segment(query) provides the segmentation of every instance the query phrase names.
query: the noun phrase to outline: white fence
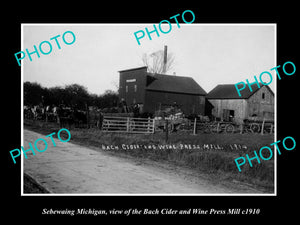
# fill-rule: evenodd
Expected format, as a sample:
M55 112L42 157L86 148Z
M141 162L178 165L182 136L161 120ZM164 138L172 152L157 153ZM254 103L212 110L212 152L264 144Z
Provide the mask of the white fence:
M155 125L154 119L146 118L138 118L122 117L104 116L102 127L103 132L116 132L137 133L143 133L147 134L154 133L155 127L154 129Z

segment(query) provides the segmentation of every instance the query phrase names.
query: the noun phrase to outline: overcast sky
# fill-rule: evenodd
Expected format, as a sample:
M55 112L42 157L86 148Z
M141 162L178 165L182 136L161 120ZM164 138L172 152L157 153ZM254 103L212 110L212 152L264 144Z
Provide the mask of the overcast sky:
M143 66L141 58L144 52L148 54L163 49L164 45L168 45L168 51L175 55L175 63L173 69L168 74L175 72L177 76L189 76L195 79L207 93L218 84L234 84L247 79L254 81L253 75L259 76L261 72L266 71L275 66L276 51L275 46L275 26L271 24L246 25L236 24L181 24L179 29L175 22L172 26L172 30L167 34L160 33L160 38L154 32L150 41L147 36L140 40L141 46L137 42L133 33L139 30L153 29L153 24L129 24L125 25L117 24L66 24L62 25L52 24L23 24L23 36L22 51L28 48L29 52L34 51L33 45L39 46L40 42L45 41L52 43L52 52L48 55L40 54L40 58L33 54L31 63L27 57L22 61L23 71L23 81L37 82L46 87L62 86L75 83L85 86L91 94L102 94L106 90L117 90L119 75L118 71ZM75 43L68 45L64 44L61 37L57 39L62 49L57 49L55 40L49 41L53 36L61 35L67 31L72 31L76 37ZM274 80L270 86L274 92L274 85ZM43 50L47 50L46 44ZM167 26L162 29L167 30ZM270 72L274 75L274 71Z

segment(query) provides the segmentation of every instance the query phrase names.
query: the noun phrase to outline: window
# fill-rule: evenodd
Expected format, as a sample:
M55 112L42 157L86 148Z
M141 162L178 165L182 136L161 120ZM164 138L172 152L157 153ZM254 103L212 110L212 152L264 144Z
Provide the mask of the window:
M126 94L128 91L128 86L126 84Z
M265 93L262 93L262 99L265 99Z
M223 121L230 121L232 122L234 118L234 110L224 109L223 110Z
M134 92L137 92L137 85L135 83L134 88Z

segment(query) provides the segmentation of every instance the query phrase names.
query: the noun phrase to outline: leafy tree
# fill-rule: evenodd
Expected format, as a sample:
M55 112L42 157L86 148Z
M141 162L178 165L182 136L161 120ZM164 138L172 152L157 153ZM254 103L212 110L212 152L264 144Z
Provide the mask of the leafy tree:
M24 105L29 105L33 106L34 105L38 105L43 103L45 94L46 94L46 90L39 84L35 82L33 83L29 82L25 82L23 88L24 86Z
M87 88L81 85L77 84L73 84L62 87L58 86L49 88L44 88L39 84L35 82L34 83L28 82L24 82L24 105L41 105L45 106L50 105L58 106L63 103L66 106L84 110L86 109L86 105L91 106L96 106L99 108L107 108L116 107L118 104L118 93L111 90L107 90L101 95L92 94L88 93Z
M87 88L81 85L75 84L71 84L73 85L66 85L64 89L64 99L67 104L71 106L79 108L84 109L86 106L90 101L90 96L87 90Z
M110 107L116 107L118 104L119 99L118 98L118 93L111 90L106 90L102 96L101 96L103 100L103 108Z
M65 103L64 96L65 96L64 89L64 88L57 86L56 87L52 87L48 89L48 91L46 100L47 105L53 105L57 106L61 104Z

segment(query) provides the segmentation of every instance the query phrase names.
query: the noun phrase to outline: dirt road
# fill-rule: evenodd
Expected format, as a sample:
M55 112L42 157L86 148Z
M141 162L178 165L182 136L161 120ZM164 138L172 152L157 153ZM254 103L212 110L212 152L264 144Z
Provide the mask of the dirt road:
M250 187L244 187L235 188L213 183L205 179L200 179L188 174L169 168L158 166L155 162L154 165L139 163L134 159L114 156L108 153L70 143L71 142L63 143L55 138L56 147L53 146L50 138L45 138L45 135L39 134L28 130L24 130L24 145L25 149L29 148L28 142L33 143L39 138L43 138L47 140L48 144L48 149L44 152L36 152L36 156L31 153L27 153L28 159L23 158L24 168L24 172L28 174L52 193L75 194L175 194L183 194L187 193L194 194L217 193L257 193L257 190ZM38 145L38 149L44 149L44 144L40 141Z

